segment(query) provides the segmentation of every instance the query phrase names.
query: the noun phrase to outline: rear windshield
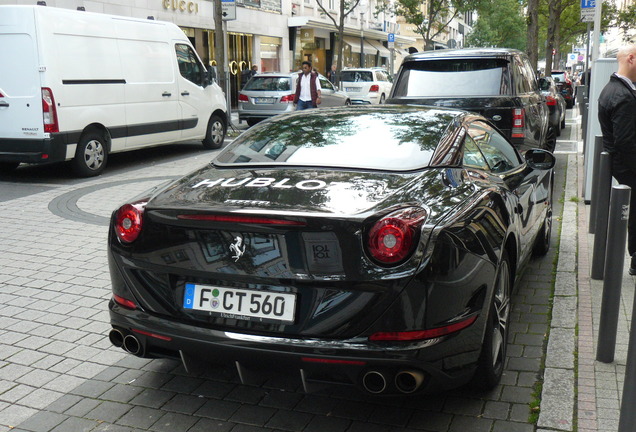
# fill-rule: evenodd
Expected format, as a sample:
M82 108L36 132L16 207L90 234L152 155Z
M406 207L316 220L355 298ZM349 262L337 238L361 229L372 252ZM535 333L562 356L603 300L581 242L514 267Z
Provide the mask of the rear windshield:
M361 110L312 110L297 114L277 117L254 128L240 136L221 153L214 162L215 165L270 165L319 166L398 171L413 170L427 166L439 142L443 137L452 118L447 111L431 110L422 111L404 108L389 111L368 108Z
M509 93L508 61L504 59L475 59L457 58L455 59L446 59L419 61L411 61L404 64L396 84L393 97L427 97L450 96L455 97L505 95Z
M259 91L291 91L291 79L288 77L253 77L246 85L242 90Z
M552 72L552 74L551 75L555 82L556 83L561 83L565 82L565 73L558 73Z
M368 71L342 71L340 80L344 82L373 82L373 76L372 72Z

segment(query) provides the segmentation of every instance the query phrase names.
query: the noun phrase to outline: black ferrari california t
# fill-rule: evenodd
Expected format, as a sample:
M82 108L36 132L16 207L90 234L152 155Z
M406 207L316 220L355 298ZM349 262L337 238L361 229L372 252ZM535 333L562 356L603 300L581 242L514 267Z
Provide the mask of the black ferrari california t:
M208 165L119 207L112 215L108 253L113 294L109 305L112 329L108 337L114 345L143 358L166 357L180 359L188 371L198 370L208 362L234 362L244 382L259 368L281 368L298 374L307 392L326 383L356 385L373 394L440 391L470 382L484 389L496 386L503 372L511 308L511 291L521 269L532 254L546 254L550 244L554 155L547 151L534 148L521 155L486 118L463 111L428 107L385 106L308 110L272 118L241 135Z

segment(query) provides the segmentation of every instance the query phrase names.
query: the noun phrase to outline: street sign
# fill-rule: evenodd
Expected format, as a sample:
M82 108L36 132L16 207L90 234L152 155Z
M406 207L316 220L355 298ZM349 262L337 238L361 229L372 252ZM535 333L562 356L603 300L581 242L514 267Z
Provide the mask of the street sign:
M387 42L392 43L390 42L395 42L395 34L393 33L388 33L387 38Z
M236 20L236 0L221 0L222 19L223 21Z
M595 0L581 0L581 9L594 8L595 8Z
M581 0L581 12L580 16L581 18L581 22L594 22L595 8L595 0Z

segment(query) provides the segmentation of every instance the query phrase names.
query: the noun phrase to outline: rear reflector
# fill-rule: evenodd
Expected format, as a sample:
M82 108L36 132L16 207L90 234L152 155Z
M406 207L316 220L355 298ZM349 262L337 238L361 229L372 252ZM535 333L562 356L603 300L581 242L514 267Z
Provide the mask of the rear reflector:
M303 357L300 359L304 362L312 363L331 364L339 364L350 365L363 366L367 363L363 361L349 360L329 359L317 358Z
M477 315L476 315L462 321L446 326L423 330L403 332L379 332L375 333L369 337L369 340L374 341L411 341L431 339L447 335L463 329L473 324L477 318Z
M177 218L184 220L208 221L219 222L242 223L250 224L273 225L302 226L306 226L306 223L298 221L254 217L244 216L211 215L195 215L178 215Z
M133 332L146 336L166 341L171 341L172 339L171 337L157 334L133 328L132 331Z
M115 302L125 308L133 310L137 309L137 305L132 301L117 295L113 295L113 298Z

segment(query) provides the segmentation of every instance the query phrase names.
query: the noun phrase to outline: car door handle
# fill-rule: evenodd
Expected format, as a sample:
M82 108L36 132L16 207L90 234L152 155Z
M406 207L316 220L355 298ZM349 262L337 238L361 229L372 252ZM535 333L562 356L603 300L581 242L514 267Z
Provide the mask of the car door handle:
M166 91L167 92L163 92L162 95L162 97L170 97L171 95L171 93Z
M183 96L189 96L190 93L187 91L185 91L180 94Z
M0 107L9 107L9 103L5 101L0 101Z

